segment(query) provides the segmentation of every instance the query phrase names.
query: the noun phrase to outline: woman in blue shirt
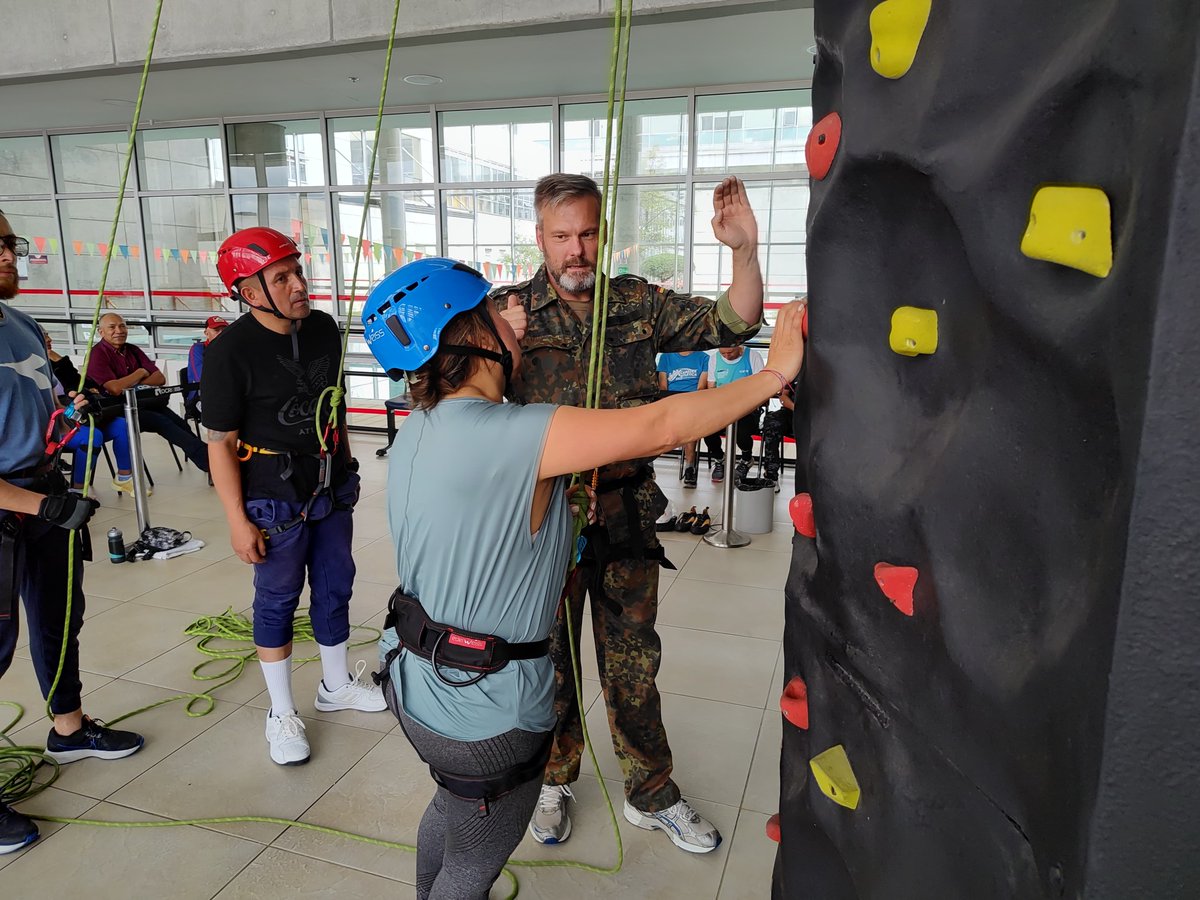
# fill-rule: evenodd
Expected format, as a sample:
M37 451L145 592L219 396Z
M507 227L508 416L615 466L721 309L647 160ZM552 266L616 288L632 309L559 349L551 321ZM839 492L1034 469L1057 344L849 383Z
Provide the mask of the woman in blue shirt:
M372 289L362 318L368 345L390 376L408 371L414 409L392 445L388 490L389 515L400 585L393 597L381 647L385 698L417 751L429 765L439 787L422 820L418 836L417 897L483 898L521 838L537 801L553 729L554 670L546 651L573 549L567 476L621 460L653 456L709 433L760 405L794 378L803 357L800 304L781 309L767 368L720 390L680 395L638 408L598 410L540 404L521 406L502 402L508 382L522 360L516 334L486 299L491 285L473 269L450 260L426 258L395 271Z

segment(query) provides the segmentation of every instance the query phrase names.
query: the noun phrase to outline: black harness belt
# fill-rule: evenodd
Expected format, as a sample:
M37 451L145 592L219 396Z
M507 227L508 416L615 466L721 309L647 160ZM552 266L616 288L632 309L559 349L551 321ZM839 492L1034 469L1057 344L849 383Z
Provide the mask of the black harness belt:
M390 675L392 664L403 648L429 661L437 678L449 686L460 688L475 684L488 675L504 668L510 661L541 658L549 653L549 638L532 642L510 642L497 636L474 633L436 622L429 618L419 601L398 588L390 598L384 628L396 630L400 644L386 655L379 673L372 673L373 680L382 687L389 706L403 725ZM549 731L532 757L500 772L487 775L463 775L436 768L423 757L436 783L458 797L479 802L479 816L488 816L490 802L533 779L541 780L552 749L554 731ZM464 681L451 681L440 672L442 666L475 673L475 677Z
M531 642L510 642L497 636L480 634L438 623L429 618L418 600L405 594L398 588L390 598L384 628L395 628L401 646L390 652L385 660L384 673L401 649L405 649L431 662L435 675L448 686L463 687L476 683L485 676L503 669L510 661L541 658L549 653L549 638ZM478 674L476 678L466 681L450 681L440 673L440 667L448 667Z

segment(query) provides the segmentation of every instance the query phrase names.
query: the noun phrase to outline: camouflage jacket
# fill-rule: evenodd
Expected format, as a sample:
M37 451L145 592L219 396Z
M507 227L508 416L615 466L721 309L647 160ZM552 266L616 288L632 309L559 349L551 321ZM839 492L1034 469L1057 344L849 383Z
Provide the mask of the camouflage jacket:
M622 275L611 280L600 399L604 408L628 408L653 401L659 397L656 367L657 353L708 349L739 344L756 335L762 323L747 324L737 315L724 293L716 301L669 291L632 275ZM508 295L516 293L526 308L529 319L527 331L521 343L524 362L512 381L509 398L517 402L583 406L592 340L592 321L581 322L554 290L543 265L531 280L511 286L494 289L491 295L499 310L506 308ZM628 476L644 461L636 460L603 468L601 480Z

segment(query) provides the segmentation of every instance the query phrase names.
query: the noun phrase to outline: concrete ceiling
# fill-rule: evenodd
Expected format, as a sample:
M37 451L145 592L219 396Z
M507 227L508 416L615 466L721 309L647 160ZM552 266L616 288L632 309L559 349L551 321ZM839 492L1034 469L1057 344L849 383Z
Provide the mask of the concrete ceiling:
M603 93L607 88L611 33L591 22L587 26L508 33L463 34L396 47L388 93L388 107ZM152 69L142 116L143 125L225 116L257 116L325 110L369 109L377 104L383 54L381 45L328 52L307 52L250 61L162 66ZM631 38L629 87L632 91L748 83L806 81L812 74L813 19L811 9L783 8L727 14L713 8L686 16L636 19ZM30 130L112 126L127 127L139 80L136 71L6 83L0 90L0 133ZM441 76L443 84L413 87L401 79L414 72Z

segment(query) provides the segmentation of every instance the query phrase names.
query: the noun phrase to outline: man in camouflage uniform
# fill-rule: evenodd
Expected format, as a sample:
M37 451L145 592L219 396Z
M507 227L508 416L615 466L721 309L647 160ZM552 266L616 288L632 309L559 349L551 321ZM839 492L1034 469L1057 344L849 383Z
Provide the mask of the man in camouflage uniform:
M625 817L638 827L664 830L680 848L701 854L715 849L722 839L714 826L695 813L671 778L672 758L661 716L661 700L655 684L662 647L655 629L660 564L667 565L653 526L667 504L655 482L651 459L637 459L605 467L598 474L599 523L587 529L588 547L568 595L575 634L580 633L584 593L590 594L599 673L608 711L613 745L625 775ZM510 384L511 400L584 406L592 339L592 313L601 205L596 182L584 176L556 174L541 179L536 187L537 239L545 261L532 280L493 292L493 299L520 339L525 362ZM730 346L752 337L761 325L763 285L757 257L757 224L740 179L728 178L714 191L714 234L733 251L734 283L717 301L674 293L627 274L610 282L600 395L602 407L631 407L658 399L656 354ZM578 779L583 741L565 621L562 616L550 640L557 676L555 745L530 831L541 843L562 843L571 833L565 801L572 796L568 785Z

